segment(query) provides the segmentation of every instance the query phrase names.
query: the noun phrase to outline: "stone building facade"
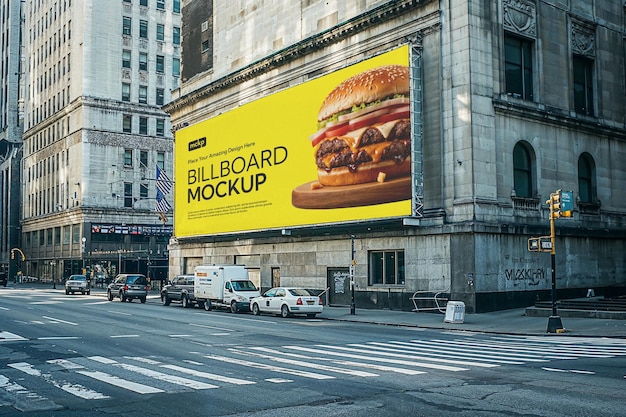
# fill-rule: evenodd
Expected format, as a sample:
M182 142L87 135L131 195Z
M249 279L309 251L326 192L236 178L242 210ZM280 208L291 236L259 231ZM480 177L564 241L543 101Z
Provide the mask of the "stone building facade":
M47 280L59 280L79 271L109 276L125 271L163 273L167 268L167 245L172 229L171 222L163 222L155 211L156 166L168 173L172 171L172 136L169 116L160 109L170 98L170 91L178 86L180 75L180 5L178 1L131 0L95 1L38 0L25 2L24 38L26 79L22 209L22 248L27 257L22 273Z
M189 129L255 102L405 45L410 52L414 161L411 213L401 216L279 227L260 228L249 222L246 229L228 233L182 234L187 218L176 215L174 237L169 244L171 273L190 273L197 264L247 264L262 289L281 284L328 290L330 304L356 303L356 307L412 310L411 296L417 291L447 291L454 300L464 301L468 312L482 312L528 305L551 296L551 254L529 251L528 238L550 235L547 199L557 190L573 191L573 217L555 220L556 286L559 298L584 296L590 287L598 294L626 289L626 174L623 163L626 159L625 8L623 1L480 0L451 2L426 0L328 2L324 1L219 3L203 8L204 1L183 0L183 22L186 9L204 17L201 30L213 28L207 39L183 52L183 72L187 77L165 109L171 116L177 140ZM197 53L212 53L212 59L198 62ZM175 178L177 196L187 178ZM205 142L229 140L206 133ZM194 54L192 68L185 69L187 54ZM183 26L183 33L198 30L197 25ZM189 161L176 158L175 166ZM345 287L354 278L354 287Z

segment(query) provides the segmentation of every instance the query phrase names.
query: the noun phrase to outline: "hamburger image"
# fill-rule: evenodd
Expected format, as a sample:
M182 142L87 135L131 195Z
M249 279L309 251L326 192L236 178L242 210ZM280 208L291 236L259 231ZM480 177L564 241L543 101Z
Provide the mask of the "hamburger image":
M344 81L328 94L321 106L318 115L318 130L310 137L315 153L319 184L312 184L312 188L344 186L367 183L382 183L398 177L409 177L411 173L411 131L409 111L409 70L407 66L397 65L388 65L371 69L358 74Z

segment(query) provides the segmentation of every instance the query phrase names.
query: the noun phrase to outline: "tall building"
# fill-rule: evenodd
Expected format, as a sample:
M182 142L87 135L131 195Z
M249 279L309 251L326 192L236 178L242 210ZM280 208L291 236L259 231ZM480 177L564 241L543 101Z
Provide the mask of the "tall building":
M26 256L24 274L55 280L83 270L98 275L132 271L146 273L158 279L167 269L167 243L173 229L167 215L160 218L155 211L157 166L166 174L172 172L172 138L169 116L160 109L170 98L170 91L178 86L180 74L179 46L181 41L179 4L173 0L27 0L25 10L24 43L27 57L26 78L22 210L22 248Z
M11 250L19 247L20 235L20 199L15 197L21 194L20 168L23 125L23 67L21 61L21 37L22 3L18 1L0 0L0 188L1 192L0 209L0 271L14 277L20 266L21 257L18 251L16 259L11 260Z
M175 235L169 247L172 273L190 273L197 264L247 264L262 289L280 284L325 290L330 304L411 310L414 292L448 292L451 300L463 301L470 313L522 306L551 297L553 277L558 298L584 296L591 287L598 294L620 290L626 293L626 174L625 6L622 0L556 2L545 0L426 0L217 2L183 1L183 82L166 108L175 127ZM556 218L552 254L548 200L559 188L572 216ZM346 82L347 89L332 94L335 87ZM390 66L390 79L378 78ZM202 42L187 45L188 35ZM374 91L386 91L387 97L375 97Z

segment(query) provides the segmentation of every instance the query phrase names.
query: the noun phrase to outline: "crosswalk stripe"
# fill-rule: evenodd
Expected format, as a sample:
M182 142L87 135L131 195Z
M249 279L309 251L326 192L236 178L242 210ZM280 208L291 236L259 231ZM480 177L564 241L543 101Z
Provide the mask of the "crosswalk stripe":
M118 377L99 371L90 371L81 369L76 371L78 373L109 384L141 394L160 393L164 392L164 390L138 383L122 379Z
M303 377L321 380L330 379L335 379L335 377L327 375L285 368L260 363L241 360L234 358L225 357L216 355L205 355L206 358L224 362L238 364L244 366L260 369L268 370L280 373L284 373Z
M559 348L555 346L538 346L531 344L507 343L503 344L489 343L484 343L468 342L456 340L447 341L441 340L436 340L439 342L465 346L469 346L507 352L511 352L512 349L518 349L523 352L534 352L543 358L556 359L576 359L582 355L577 355L571 350ZM592 357L606 358L611 356L603 354L594 355Z
M4 389L6 392L19 398L18 403L14 405L15 408L24 412L42 410L58 409L63 408L51 400L34 392L15 382L0 374L0 388Z
M402 368L398 368L394 367L375 364L371 364L363 362L345 361L328 358L320 357L309 357L309 356L292 353L284 352L278 352L282 355L290 357L294 357L306 359L310 359L326 361L336 364L341 365L357 367L366 368L382 371L400 373L408 375L413 375L424 374L424 371L420 371ZM264 348L254 347L250 349L266 349Z
M218 388L217 385L210 384L168 374L129 364L121 363L117 363L115 366L146 376L189 388L196 389L209 389Z
M62 380L60 381L55 379L49 374L43 374L40 370L36 369L29 363L22 362L20 363L14 363L6 365L32 376L40 377L48 383L68 393L83 399L101 399L110 398L109 396L87 388L79 384L72 384Z
M487 368L497 367L499 365L466 360L462 361L458 360L429 357L420 356L420 359L431 362L454 364L454 365L471 366ZM352 351L356 352L372 354L372 346L361 344L348 344L352 347L335 347L335 349ZM375 354L383 356L412 359L416 355L388 352L388 348L377 347ZM364 348L362 349L354 349L356 348Z
M185 373L202 378L228 383L236 385L243 385L256 384L256 382L252 381L223 376L204 372L188 368L184 368L176 365L163 364L165 365L160 365L162 368L174 370L183 373Z
M339 356L343 358L348 358L373 361L377 362L392 363L398 365L404 365L411 366L434 369L450 371L455 372L468 370L468 368L455 367L455 366L440 365L429 363L425 363L413 361L388 358L379 358L369 355L365 356L344 352L336 352L297 346L283 346L283 348L308 352L335 356ZM332 348L332 346L316 345L325 348Z
M378 374L362 371L334 367L302 361L295 360L267 355L256 353L243 351L238 349L229 349L233 352L239 353L247 355L251 355L275 361L286 364L296 365L297 366L313 368L319 370L339 373L363 377L368 377L379 376ZM262 348L255 348L255 350L261 351L269 353L280 354L280 352L272 349Z
M412 352L418 352L422 355L428 355L442 357L453 357L457 359L463 359L513 365L521 365L528 361L544 362L548 360L520 357L499 355L489 355L485 353L471 353L461 349L455 348L450 348L437 344L414 344L412 343L391 341L386 343L369 342L367 344L387 346L396 346L400 347L404 350Z

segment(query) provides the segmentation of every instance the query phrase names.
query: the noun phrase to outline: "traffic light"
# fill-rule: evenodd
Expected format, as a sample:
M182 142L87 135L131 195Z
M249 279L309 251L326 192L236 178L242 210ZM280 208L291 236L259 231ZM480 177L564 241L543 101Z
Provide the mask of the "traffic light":
M555 219L559 218L561 215L561 190L558 190L554 193L550 193L550 199L545 202L549 206L550 214L550 218Z

